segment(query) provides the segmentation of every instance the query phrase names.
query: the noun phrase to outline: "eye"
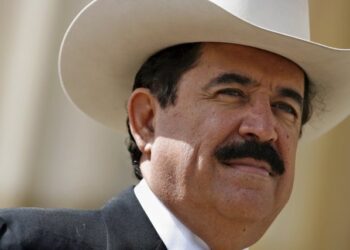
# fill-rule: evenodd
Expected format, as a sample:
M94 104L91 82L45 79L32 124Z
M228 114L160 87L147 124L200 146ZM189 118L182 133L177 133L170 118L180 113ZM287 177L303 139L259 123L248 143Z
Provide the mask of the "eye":
M236 88L224 88L226 89L221 89L216 92L218 96L219 95L224 95L236 97L246 97L245 93L241 90Z
M281 111L294 116L296 119L298 116L298 115L295 109L290 105L286 103L280 102L276 103L275 102L272 106L273 108Z

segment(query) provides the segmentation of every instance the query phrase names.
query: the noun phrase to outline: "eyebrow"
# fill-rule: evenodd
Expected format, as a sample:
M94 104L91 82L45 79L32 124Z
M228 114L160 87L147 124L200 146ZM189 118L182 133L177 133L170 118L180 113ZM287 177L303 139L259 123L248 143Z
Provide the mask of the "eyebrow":
M210 80L208 84L205 85L204 88L206 90L214 86L216 86L222 84L232 83L236 83L246 86L244 85L249 85L255 83L255 81L249 77L238 73L223 73L219 75Z
M278 91L279 95L290 98L296 102L297 103L298 103L301 108L302 109L304 101L303 97L296 91L294 89L288 88L286 88L282 87L284 88L279 88Z

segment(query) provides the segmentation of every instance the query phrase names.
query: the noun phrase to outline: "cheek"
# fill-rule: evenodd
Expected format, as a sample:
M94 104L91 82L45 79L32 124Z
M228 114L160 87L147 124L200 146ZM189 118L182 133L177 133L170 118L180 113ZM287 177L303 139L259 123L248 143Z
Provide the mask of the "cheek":
M199 113L195 114L190 118L192 125L192 131L191 135L205 141L210 144L215 143L221 143L228 138L234 135L234 131L237 127L238 122L236 121L239 119L238 116L233 114L233 112L225 112L217 108L208 108Z
M177 197L176 200L183 196L184 192L184 183L186 177L191 170L190 166L192 165L194 151L191 145L183 141L167 137L158 136L155 140L152 146L152 150L150 159L151 163L149 170L151 173L149 177L154 185L158 187L157 189L164 193L166 197Z
M186 163L190 162L193 157L194 151L192 146L186 142L181 140L170 138L168 137L158 136L152 146L151 160L155 166L160 166L160 168L165 169L169 168L170 169L176 169L178 165L181 170L181 166L186 165Z
M283 156L286 166L286 170L294 170L295 159L296 157L296 152L299 139L299 135L298 132L294 131L289 131L282 133L280 133L280 135L279 142L281 150L282 158Z
M278 193L277 195L280 201L280 206L278 207L283 207L288 200L292 191L294 181L295 167L296 150L299 138L298 132L293 131L288 131L290 132L280 133L279 140L279 145L280 153L283 159L285 166L285 172L280 178L278 182L278 188L276 189Z
M196 132L196 115L191 113L189 109L185 112L183 111L176 109L163 113L157 117L157 121L155 133L157 138L159 136L163 137L175 139L175 140L186 141Z
M223 132L228 130L224 129L225 121L215 112L211 112L207 109L199 108L194 111L187 109L183 109L179 108L180 111L172 111L162 115L157 118L157 123L155 140L152 147L152 154L151 159L156 175L160 175L170 183L174 185L174 188L179 188L175 184L181 182L184 186L187 181L200 180L200 178L196 179L199 176L208 175L211 168L207 166L212 164L212 158L213 152L219 143L221 143L226 137Z

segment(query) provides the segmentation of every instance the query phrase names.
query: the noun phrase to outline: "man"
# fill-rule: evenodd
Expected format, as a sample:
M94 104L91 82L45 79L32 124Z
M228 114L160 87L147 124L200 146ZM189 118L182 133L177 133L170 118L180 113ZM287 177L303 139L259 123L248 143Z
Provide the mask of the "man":
M340 92L349 92L349 74L346 68L350 61L350 51L337 51L259 28L244 22L229 11L229 1L178 0L122 1L99 0L90 5L77 18L66 35L60 54L61 78L70 97L83 111L105 124L118 129L121 123L119 113L126 96L125 89L135 77L133 90L129 97L127 106L130 141L129 147L136 176L143 180L134 189L130 189L111 201L101 210L89 211L27 209L3 210L0 214L0 249L243 249L255 243L264 233L287 202L292 190L296 149L305 123L310 119L313 88L331 80L339 91L334 96L329 89L324 102L337 112L323 114L324 123L313 134L321 133L349 114ZM134 20L125 27L125 15L131 15Z

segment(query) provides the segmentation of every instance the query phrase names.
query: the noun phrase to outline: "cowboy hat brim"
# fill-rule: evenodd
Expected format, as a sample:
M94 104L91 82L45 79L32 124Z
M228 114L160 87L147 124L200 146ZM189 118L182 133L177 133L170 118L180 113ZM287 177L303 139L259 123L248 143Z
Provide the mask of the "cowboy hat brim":
M160 50L176 44L195 42L217 42L232 43L255 47L275 53L292 60L301 67L316 86L325 108L322 112L316 112L309 123L304 127L303 140L310 140L316 138L336 125L350 114L350 50L336 49L262 28L245 21L213 1L201 0L173 0L169 1L159 0L135 0L131 1L113 0L95 0L82 10L74 20L66 32L61 47L59 59L59 67L60 79L66 93L76 106L91 117L109 127L122 132L126 132L126 103L131 91L135 74L148 57Z

